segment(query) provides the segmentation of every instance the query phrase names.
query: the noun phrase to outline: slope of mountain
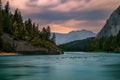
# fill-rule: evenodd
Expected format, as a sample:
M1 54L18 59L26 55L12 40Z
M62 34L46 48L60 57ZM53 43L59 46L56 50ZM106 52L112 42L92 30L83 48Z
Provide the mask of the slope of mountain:
M55 33L56 35L56 43L57 45L66 43L77 40L82 40L88 38L97 36L96 35L96 34L90 31L85 30L82 30L78 31L73 31L66 34Z
M120 5L112 14L111 16L107 21L105 25L102 29L97 35L97 38L105 37L109 37L112 36L110 35L115 36L119 33L120 29Z
M90 41L95 39L93 36L92 38L88 38L83 40L78 40L67 43L60 45L59 44L59 48L60 48L65 51L88 51L89 49L88 50L88 46L90 42Z
M75 41L60 45L59 48L63 49L65 51L97 51L102 52L100 51L105 52L103 51L110 52L116 52L120 53L120 7L118 7L112 14L108 20L107 21L105 25L102 29L97 35L96 38L95 38L80 40Z

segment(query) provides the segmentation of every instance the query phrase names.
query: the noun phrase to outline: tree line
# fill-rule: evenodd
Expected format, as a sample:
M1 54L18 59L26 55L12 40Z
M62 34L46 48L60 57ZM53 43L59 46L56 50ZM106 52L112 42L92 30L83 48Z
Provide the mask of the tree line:
M10 6L8 1L5 6L2 6L2 4L1 0L0 1L0 47L1 51L4 44L4 42L2 40L1 36L5 33L10 34L14 41L15 40L23 40L28 42L35 46L46 47L47 47L46 41L52 43L50 44L55 44L55 33L52 38L51 36L51 33L50 26L46 27L44 27L41 31L38 29L39 25L32 22L32 20L30 19L24 21L21 14L20 10L18 8L16 9L15 10L13 14L10 10Z
M92 51L109 51L107 52L112 51L114 51L119 52L120 50L120 30L118 34L116 35L118 36L112 36L105 38L106 37L101 38L97 38L90 41L88 47L89 49L87 50Z
M78 51L93 52L105 52L103 51L108 52L120 52L120 31L116 36L112 36L105 38L106 37L98 38L90 38L82 40L79 40L64 44L60 45L59 44L59 48L60 48L64 51Z

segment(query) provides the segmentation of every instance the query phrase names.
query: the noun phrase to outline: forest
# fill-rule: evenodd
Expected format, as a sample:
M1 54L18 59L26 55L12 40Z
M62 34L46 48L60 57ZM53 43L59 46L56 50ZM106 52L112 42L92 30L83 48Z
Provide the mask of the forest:
M119 52L120 50L120 30L118 34L116 35L118 36L112 36L104 38L106 37L100 38L98 38L91 40L89 44L88 43L88 47L89 49L87 50L92 51L104 51L111 52L109 51Z
M106 37L100 38L90 38L82 40L79 40L64 44L60 45L59 44L59 48L60 48L65 51L78 51L93 52L120 52L120 32L116 35L118 36L112 36L108 37L104 38Z
M6 34L10 34L8 35L14 39L12 40L18 40L16 41L22 40L26 41L34 46L37 46L46 48L50 49L51 48L56 48L55 39L55 34L53 34L52 38L51 35L50 26L46 27L45 27L41 30L38 29L39 25L32 22L33 21L29 18L28 20L23 20L21 13L19 9L15 9L15 11L13 12L11 12L10 6L8 1L5 6L2 6L2 4L1 0L0 1L0 51L5 51L9 52L10 51L14 51L14 50L11 44L7 42L4 42L2 39L2 35L6 33Z

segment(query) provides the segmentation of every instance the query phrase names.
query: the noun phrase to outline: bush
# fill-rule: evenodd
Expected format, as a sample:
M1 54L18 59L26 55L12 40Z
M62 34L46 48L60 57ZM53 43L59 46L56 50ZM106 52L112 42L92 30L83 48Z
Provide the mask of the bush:
M3 42L2 47L2 51L7 52L12 52L13 50L11 44L8 42Z

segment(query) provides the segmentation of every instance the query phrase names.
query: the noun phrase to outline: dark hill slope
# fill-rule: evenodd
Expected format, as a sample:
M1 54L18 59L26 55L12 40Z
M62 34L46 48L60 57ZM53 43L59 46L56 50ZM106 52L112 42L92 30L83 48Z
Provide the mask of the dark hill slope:
M95 39L94 36L93 38L89 38L82 40L78 40L71 42L65 44L59 45L59 49L60 48L64 51L88 51L89 49L88 48L88 44L89 44L91 40Z

